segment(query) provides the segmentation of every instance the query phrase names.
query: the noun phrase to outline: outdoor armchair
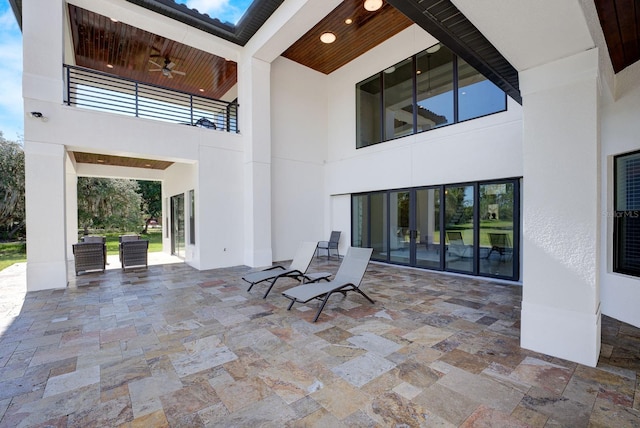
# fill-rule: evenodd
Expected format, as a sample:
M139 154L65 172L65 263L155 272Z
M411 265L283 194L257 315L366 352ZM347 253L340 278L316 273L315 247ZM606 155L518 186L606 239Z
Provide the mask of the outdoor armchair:
M82 242L73 244L72 248L74 256L75 267L76 275L87 272L94 271L104 271L106 266L106 245L101 242Z
M149 241L147 240L137 239L139 240L126 240L120 243L120 247L119 252L123 271L124 269L136 267L148 267L148 249Z
M292 300L287 310L290 310L295 302L305 303L313 299L321 299L322 302L313 321L316 322L330 296L335 293L341 293L346 297L348 291L355 291L364 297L373 304L376 303L360 289L360 284L366 271L373 249L371 248L364 248L350 247L339 268L333 280L323 283L308 283L297 286L283 292L283 295Z
M338 258L340 258L339 249L339 241L341 233L340 231L332 231L330 237L329 241L322 241L318 242L317 250L319 255L320 250L327 250L327 257L330 257L330 252L332 249L336 251Z
M314 242L302 242L299 246L295 255L289 267L285 267L281 265L276 265L263 270L249 273L242 278L242 279L250 284L248 291L255 285L262 282L269 282L269 286L265 293L263 298L266 298L277 280L284 277L299 279L304 279L307 270L315 253L317 244ZM317 281L324 278L327 278L332 274L328 273L315 273L312 280Z

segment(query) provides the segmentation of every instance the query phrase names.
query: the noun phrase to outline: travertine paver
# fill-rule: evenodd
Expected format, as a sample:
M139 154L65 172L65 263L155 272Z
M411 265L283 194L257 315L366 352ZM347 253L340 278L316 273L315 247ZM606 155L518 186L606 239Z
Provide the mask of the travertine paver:
M640 330L603 316L601 359L595 369L519 348L520 287L370 263L362 287L376 302L373 306L359 295L333 296L316 324L312 322L317 301L286 310L289 302L279 292L297 283L289 278L278 282L266 300L260 285L250 292L240 278L249 270L247 266L199 272L182 263L151 264L150 268L123 273L112 259L106 272L70 278L69 288L25 293L25 264L10 267L0 273L0 427L68 426L73 427L146 427L313 426L324 427L381 426L431 426L454 427L505 426L640 427ZM336 272L339 262L322 258L313 260L311 270Z

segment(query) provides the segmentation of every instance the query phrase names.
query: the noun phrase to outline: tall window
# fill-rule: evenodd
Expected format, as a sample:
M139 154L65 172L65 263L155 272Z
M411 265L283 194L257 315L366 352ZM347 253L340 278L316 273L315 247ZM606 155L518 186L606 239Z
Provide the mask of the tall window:
M398 63L364 80L356 85L357 132L356 147L360 148L408 135L506 110L506 94L476 70L441 44L437 44L422 52Z
M640 277L640 151L615 158L614 234L614 271Z

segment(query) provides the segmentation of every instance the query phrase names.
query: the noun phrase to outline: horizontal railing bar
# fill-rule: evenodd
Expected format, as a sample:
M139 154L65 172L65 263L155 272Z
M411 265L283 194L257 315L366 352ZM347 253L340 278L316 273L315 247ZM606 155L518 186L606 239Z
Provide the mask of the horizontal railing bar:
M75 66L64 65L66 82L65 103L94 110L114 112L136 117L141 117L170 122L195 125L202 117L215 125L217 129L229 132L238 132L238 102L229 102L201 96L148 83L144 83L102 72Z

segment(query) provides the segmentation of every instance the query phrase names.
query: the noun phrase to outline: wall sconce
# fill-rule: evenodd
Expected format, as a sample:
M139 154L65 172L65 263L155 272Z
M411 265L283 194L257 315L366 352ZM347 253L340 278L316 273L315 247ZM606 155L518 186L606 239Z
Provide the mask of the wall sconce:
M36 119L40 119L41 121L46 122L48 121L48 117L44 116L41 112L35 111L29 113L29 116Z
M364 8L368 11L376 11L381 8L383 4L383 0L365 0L364 3Z

